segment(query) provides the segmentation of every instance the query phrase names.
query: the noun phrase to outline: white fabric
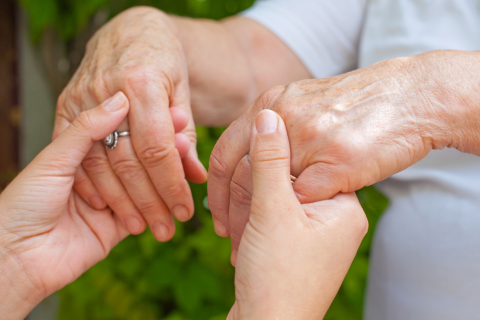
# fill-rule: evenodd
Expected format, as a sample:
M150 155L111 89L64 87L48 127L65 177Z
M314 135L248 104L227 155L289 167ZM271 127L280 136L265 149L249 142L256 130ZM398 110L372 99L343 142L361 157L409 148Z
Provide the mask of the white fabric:
M451 149L432 152L425 158L408 169L377 185L391 200L391 205L378 224L372 248L365 314L366 320L435 319L480 319L480 158ZM427 51L439 49L480 50L480 2L475 0L371 0L367 10L359 54L359 67L367 66L378 61L401 56L409 56Z
M357 64L358 45L365 8L366 0L276 0L258 0L253 7L243 12L242 15L257 21L267 27L288 45L301 60L315 78L322 78L337 75L355 69Z
M448 149L432 152L417 164L377 185L390 198L390 205L378 224L372 248L365 314L366 320L435 319L480 319L480 196L480 158ZM363 67L385 59L411 55L437 49L480 50L480 0L371 0L367 2L360 0L325 1L317 0L266 0L259 3L245 14L268 27L292 48L315 77L323 77L349 70L354 64ZM349 46L339 39L349 38ZM358 48L355 53L350 52L352 47ZM347 36L337 39L339 33Z

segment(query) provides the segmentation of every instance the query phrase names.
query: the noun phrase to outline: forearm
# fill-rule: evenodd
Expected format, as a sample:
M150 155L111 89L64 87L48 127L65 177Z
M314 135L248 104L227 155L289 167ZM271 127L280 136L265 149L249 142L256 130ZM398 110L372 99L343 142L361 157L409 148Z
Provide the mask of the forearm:
M267 29L259 24L247 18L235 17L221 21L203 20L175 17L171 17L177 36L182 44L188 67L193 112L196 123L204 125L226 125L236 119L260 93L275 85L287 84L294 81L310 77L309 73L293 52L277 37Z

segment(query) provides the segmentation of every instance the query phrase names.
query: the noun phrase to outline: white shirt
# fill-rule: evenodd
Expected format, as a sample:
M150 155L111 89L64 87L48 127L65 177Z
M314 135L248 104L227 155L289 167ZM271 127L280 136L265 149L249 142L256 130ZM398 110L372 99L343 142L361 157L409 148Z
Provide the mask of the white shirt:
M435 319L480 319L480 158L451 149L432 152L420 162L377 185L390 199L390 205L377 226L373 241L364 319L374 320ZM436 49L480 50L480 1L468 0L266 0L258 2L243 14L265 25L283 40L298 56L316 78L327 77L390 58L412 55Z

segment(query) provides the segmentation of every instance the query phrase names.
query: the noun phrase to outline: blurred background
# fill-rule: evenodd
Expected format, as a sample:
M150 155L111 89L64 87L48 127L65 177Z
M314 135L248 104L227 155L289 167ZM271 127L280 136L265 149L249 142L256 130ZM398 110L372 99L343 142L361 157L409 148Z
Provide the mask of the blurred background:
M255 0L0 0L0 190L51 141L56 99L81 62L88 39L106 22L121 11L136 5L153 6L172 14L203 18L218 19L235 14L251 6ZM94 267L76 281L45 301L29 315L28 320L43 320L66 319L73 320L120 319L215 320L225 319L234 301L234 269L229 262L230 242L215 235L206 200L206 185L191 185L195 203L195 216L189 223L177 224L176 236L168 243L158 243L148 231L139 236L130 236L112 251L108 258ZM376 223L389 201L371 186L357 193L370 221L370 229L337 296L325 319L361 319L370 245ZM207 166L210 153L223 128L198 127L198 150L201 161Z

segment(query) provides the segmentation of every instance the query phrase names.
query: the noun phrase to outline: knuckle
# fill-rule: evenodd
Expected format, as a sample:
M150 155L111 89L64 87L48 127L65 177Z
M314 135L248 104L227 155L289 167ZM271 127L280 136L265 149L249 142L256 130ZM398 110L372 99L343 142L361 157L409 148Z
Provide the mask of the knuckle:
M161 214L161 207L157 200L152 200L150 201L144 201L137 203L137 207L141 213L151 216L151 215L155 215L155 216L159 215L160 212Z
M76 129L83 132L84 131L90 132L93 125L93 121L92 121L91 117L87 111L82 111L77 117L76 121L74 121L73 125L74 125Z
M274 87L269 89L264 92L259 96L255 102L255 106L259 106L263 109L268 108L274 104L275 100L276 100L285 92L286 88L286 86L276 86Z
M278 98L286 91L287 87L285 86L276 86L267 90L262 94L262 98L268 100L268 101L272 101Z
M67 95L66 89L64 89L60 95L57 100L57 102L56 107L57 105L57 111L65 107L66 103L66 99Z
M163 144L158 146L149 147L139 153L140 157L145 166L150 168L158 166L165 162L165 160L175 154L176 149L170 145Z
M130 159L124 159L116 162L112 164L112 168L117 176L123 181L136 182L140 182L144 179L143 169L138 161Z
M273 146L266 150L260 150L256 152L251 156L253 161L257 163L267 162L271 163L276 162L288 163L289 159L288 153L287 151L284 147L280 146Z
M243 205L251 205L251 201L252 195L249 191L240 184L232 180L230 184L230 193L232 201L235 203Z
M85 95L86 97L85 90L79 85L77 85L72 88L66 91L65 96L65 105L68 106L74 106L78 108L79 107L85 104L83 102L85 99Z
M82 164L84 168L87 172L98 173L102 173L107 172L110 168L110 164L106 158L94 156L92 157L85 158Z
M99 75L95 75L87 84L86 86L86 90L90 96L95 98L98 101L104 101L108 94L107 86L103 77L103 76Z
M121 193L110 194L108 199L107 202L113 206L112 208L119 217L130 215L132 211L131 208L136 208L133 204L129 196L125 194L120 192Z
M179 184L171 184L170 182L170 184L163 186L162 185L161 194L164 199L174 199L178 197L182 192L183 194L183 189L181 188Z
M121 76L121 78L126 87L130 89L133 93L139 95L143 93L146 89L146 88L157 80L153 73L148 70L146 66L135 66L130 69L125 71Z
M212 151L211 156L209 162L209 174L210 174L214 177L220 180L228 179L229 177L228 173L229 169L225 162L222 160L223 156L220 150L216 148Z

